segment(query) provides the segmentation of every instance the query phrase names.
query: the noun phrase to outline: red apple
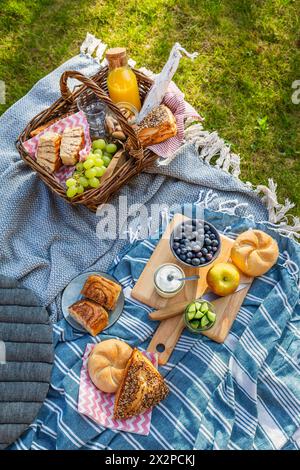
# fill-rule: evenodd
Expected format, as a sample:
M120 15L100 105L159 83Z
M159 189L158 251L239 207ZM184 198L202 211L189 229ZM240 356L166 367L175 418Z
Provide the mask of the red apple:
M228 263L217 263L211 268L207 274L207 283L211 290L216 294L220 296L225 296L233 293L237 288L240 282L240 275L238 270L232 263L226 262Z

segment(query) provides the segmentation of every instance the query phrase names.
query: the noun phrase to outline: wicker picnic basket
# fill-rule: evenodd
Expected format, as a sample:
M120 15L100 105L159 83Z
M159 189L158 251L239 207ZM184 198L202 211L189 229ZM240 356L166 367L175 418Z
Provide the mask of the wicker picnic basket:
M88 78L77 71L67 71L62 74L60 82L61 97L51 106L34 117L28 124L18 138L16 145L19 152L24 161L36 172L51 190L73 205L83 204L95 212L98 206L108 201L126 183L132 178L154 163L157 157L153 152L147 149L143 149L136 133L117 106L111 100L108 95L107 84L108 67L103 67L94 77ZM121 164L117 166L115 171L96 189L90 189L81 194L76 196L71 200L67 198L65 189L54 176L36 162L24 148L23 143L31 137L31 132L53 120L60 119L78 111L76 100L83 91L88 95L94 94L107 105L110 110L114 113L127 139L125 144L118 154ZM134 70L138 83L142 103L152 85L153 81L138 70ZM68 87L67 82L69 78L78 79L83 85L76 86L72 93Z

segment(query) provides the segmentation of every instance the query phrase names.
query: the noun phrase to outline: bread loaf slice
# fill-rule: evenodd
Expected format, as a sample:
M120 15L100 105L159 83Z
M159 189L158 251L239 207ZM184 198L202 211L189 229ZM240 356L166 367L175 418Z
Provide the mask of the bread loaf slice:
M169 392L169 390L163 378L159 372L150 361L138 350L134 349L128 362L120 385L115 398L114 411L114 419L126 419L140 414L156 405L161 401L165 399Z
M38 143L36 158L37 163L47 169L52 173L58 170L61 165L60 152L61 135L53 132L47 132L41 136Z
M79 127L67 128L65 129L62 135L61 145L60 150L60 157L63 164L69 166L74 165L78 162L79 158L79 153L83 146L84 142L84 131L82 127L78 126Z
M143 147L145 148L159 143L173 137L177 134L177 127L176 120L173 114L169 108L164 105L160 105L152 110L136 127L136 131Z

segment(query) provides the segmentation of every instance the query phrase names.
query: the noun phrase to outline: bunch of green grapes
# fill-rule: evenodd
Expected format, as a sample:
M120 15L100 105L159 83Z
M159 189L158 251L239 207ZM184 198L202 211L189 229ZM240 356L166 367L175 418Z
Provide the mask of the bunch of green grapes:
M117 150L117 146L112 143L108 143L103 139L98 139L92 142L92 152L89 154L84 162L79 162L76 164L76 168L72 176L66 180L66 186L67 188L66 193L69 198L72 198L77 195L82 193L87 189L100 187L101 182L101 178L104 174L113 156Z

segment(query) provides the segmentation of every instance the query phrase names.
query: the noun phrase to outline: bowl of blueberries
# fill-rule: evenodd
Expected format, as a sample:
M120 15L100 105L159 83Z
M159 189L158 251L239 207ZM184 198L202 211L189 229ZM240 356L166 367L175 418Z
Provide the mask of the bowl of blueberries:
M221 247L221 241L220 236L216 228L211 224L205 221L198 219L188 219L176 226L173 231L170 238L170 247L172 252L176 259L186 266L191 267L202 267L208 265L219 255Z

